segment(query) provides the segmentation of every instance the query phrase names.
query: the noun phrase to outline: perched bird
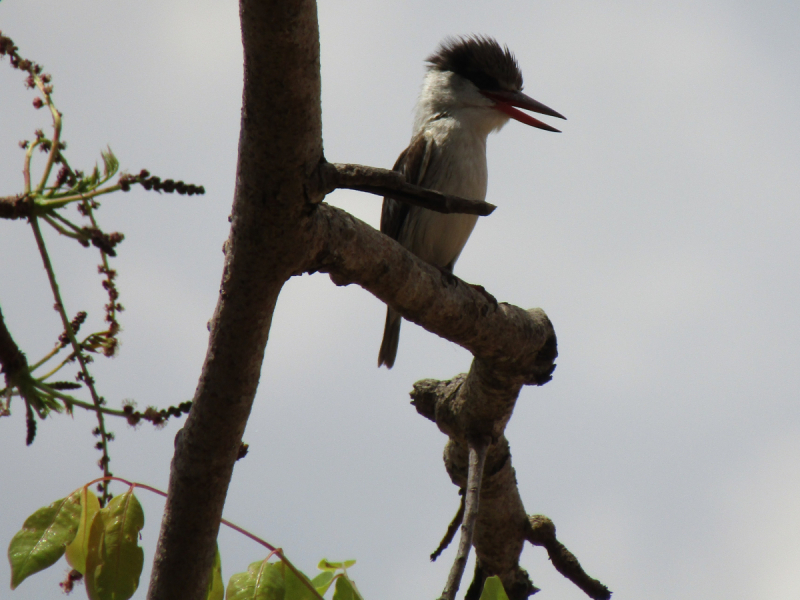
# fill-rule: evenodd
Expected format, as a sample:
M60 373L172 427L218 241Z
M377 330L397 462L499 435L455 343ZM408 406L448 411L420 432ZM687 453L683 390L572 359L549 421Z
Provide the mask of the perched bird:
M523 79L515 57L507 47L501 47L493 38L475 35L445 39L434 54L427 58L428 69L417 104L413 133L409 146L401 153L393 169L404 174L408 182L445 193L483 201L487 190L486 140L489 133L500 130L508 121L509 117L531 126L550 131L557 130L514 107L564 119L562 115L522 93ZM439 213L386 197L383 202L380 229L422 259L450 274L477 220L476 215ZM377 363L392 368L396 358L402 317L388 306L383 338Z

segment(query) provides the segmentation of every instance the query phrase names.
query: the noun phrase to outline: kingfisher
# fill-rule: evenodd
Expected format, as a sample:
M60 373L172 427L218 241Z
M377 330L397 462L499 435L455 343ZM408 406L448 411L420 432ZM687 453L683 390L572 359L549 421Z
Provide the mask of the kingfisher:
M447 37L427 60L427 70L417 104L411 142L396 161L393 170L402 173L409 183L448 194L476 200L485 200L488 177L486 142L489 133L500 130L511 118L533 127L554 132L558 130L519 109L564 119L562 115L523 93L523 77L515 57L509 49L487 35ZM383 199L380 230L420 258L437 267L446 275L452 275L453 268L477 221L477 215L441 213L408 204L388 196ZM378 366L393 367L396 358L402 317L388 306L385 327L378 358Z

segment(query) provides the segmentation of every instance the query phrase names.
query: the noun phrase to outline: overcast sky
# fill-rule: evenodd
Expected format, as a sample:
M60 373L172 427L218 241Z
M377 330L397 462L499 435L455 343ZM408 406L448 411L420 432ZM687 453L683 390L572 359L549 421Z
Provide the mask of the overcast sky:
M560 359L552 383L523 390L507 432L526 510L552 517L561 539L619 600L698 598L796 600L800 595L800 316L800 3L784 1L463 2L337 0L320 4L324 139L327 159L389 167L407 142L426 57L446 34L491 34L515 52L525 77L525 92L569 117L557 135L512 122L489 141L489 200L500 208L479 222L455 269L460 278L484 285L498 300L546 310L558 334ZM206 324L216 303L234 181L241 95L241 52L237 5L232 1L155 2L7 0L0 3L0 29L52 74L71 165L88 171L108 144L126 168L204 185L208 194L191 199L138 191L105 199L97 216L104 228L126 233L117 258L124 330L119 357L93 365L101 392L116 407L126 398L162 407L192 398L207 344ZM320 274L290 280L279 299L254 409L245 436L251 453L236 466L224 516L274 543L311 576L319 558L359 560L351 572L367 600L435 599L442 590L454 547L432 566L428 559L458 507L458 496L440 461L445 437L409 405L408 391L418 378L449 378L469 368L470 354L409 323L404 324L394 370L375 368L386 308L359 287L338 288ZM99 475L90 414L48 419L26 449L24 411L17 400L12 417L0 420L0 541L5 546L29 514ZM51 349L60 326L29 228L23 222L0 222L0 305L11 331L32 361ZM22 77L4 61L0 68L0 196L21 191L22 152L16 144L49 124L44 111L34 111ZM111 468L120 476L166 489L176 422L159 431L112 422ZM97 254L51 234L46 235L69 311L87 310L99 325L104 297L96 271ZM552 569L543 550L528 548L521 559L544 600L585 597ZM265 556L264 550L237 534L221 532L223 579ZM137 598L145 597L163 500L141 491L147 522L143 535L146 568ZM5 596L19 600L59 597L64 562ZM353 192L337 192L327 199L377 227L381 199ZM0 560L0 586L8 586L10 569Z

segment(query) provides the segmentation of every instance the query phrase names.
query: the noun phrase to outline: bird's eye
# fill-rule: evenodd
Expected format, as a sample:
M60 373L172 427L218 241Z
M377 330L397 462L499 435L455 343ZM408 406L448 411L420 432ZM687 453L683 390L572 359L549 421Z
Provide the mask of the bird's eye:
M484 73L473 73L469 78L481 91L500 91L501 87L499 81L494 77Z

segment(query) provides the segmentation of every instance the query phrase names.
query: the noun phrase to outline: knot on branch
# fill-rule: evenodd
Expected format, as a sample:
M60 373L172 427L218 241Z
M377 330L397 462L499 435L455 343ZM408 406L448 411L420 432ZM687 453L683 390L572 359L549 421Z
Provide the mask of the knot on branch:
M513 411L519 392L523 385L542 385L550 380L555 367L554 361L557 356L557 340L550 321L541 309L523 311L514 307L505 307L505 312L514 324L519 346L509 345L505 339L488 346L486 355L474 359L468 374L461 374L448 381L424 380L416 382L411 393L412 403L420 414L436 423L440 430L453 439L465 443L470 440L484 439L489 444L500 439ZM516 352L509 355L509 349Z

